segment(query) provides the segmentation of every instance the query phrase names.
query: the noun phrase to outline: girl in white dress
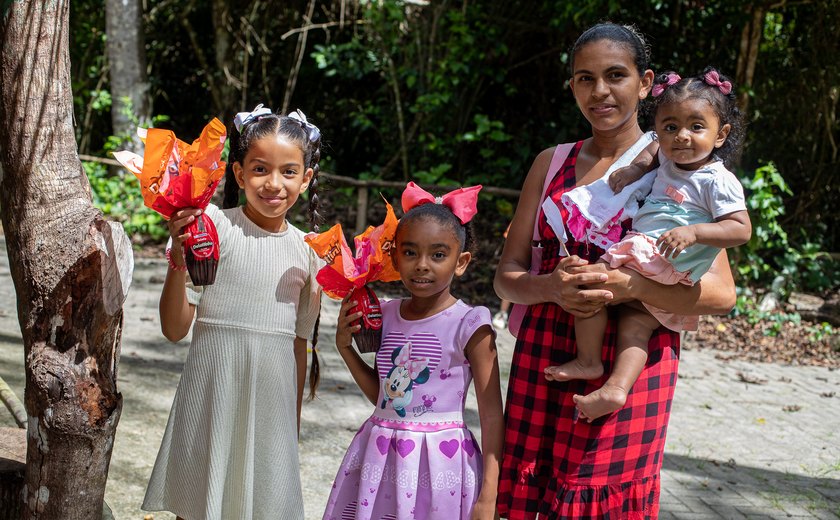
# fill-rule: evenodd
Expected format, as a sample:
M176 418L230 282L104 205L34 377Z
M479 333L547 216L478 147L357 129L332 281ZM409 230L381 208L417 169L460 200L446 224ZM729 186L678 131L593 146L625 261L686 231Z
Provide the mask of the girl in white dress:
M314 277L322 263L303 239L304 233L287 221L287 213L305 190L309 189L310 222L317 220L317 179L321 132L298 111L285 117L259 106L253 112L237 114L230 136L230 153L227 167L223 210L211 205L204 211L217 228L220 254L215 282L198 290L187 282L182 244L189 234L180 234L202 211L188 208L175 213L168 224L171 236L170 264L159 303L162 333L173 342L184 338L195 318L192 341L142 507L146 511L168 510L187 520L304 518L298 455L298 434L306 368L307 341L312 340L320 308L320 289ZM313 350L310 396L317 385L317 361ZM244 191L245 205L239 207L240 189Z

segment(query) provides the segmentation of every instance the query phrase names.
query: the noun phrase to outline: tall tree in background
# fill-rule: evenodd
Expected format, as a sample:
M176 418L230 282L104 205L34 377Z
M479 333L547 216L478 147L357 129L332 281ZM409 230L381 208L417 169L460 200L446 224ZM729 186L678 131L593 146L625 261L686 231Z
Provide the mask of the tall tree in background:
M141 151L142 143L136 135L135 129L138 124L146 124L151 118L151 105L149 97L149 85L146 72L146 56L143 29L142 9L139 0L106 0L106 15L107 53L110 67L109 72L112 98L111 115L114 135L128 138L131 143L130 149L136 152Z
M0 162L4 176L0 182L0 212L5 233L24 346L26 374L25 403L28 416L28 444L24 505L25 519L90 519L100 516L116 426L120 416L122 400L116 386L122 324L122 307L133 267L130 245L120 225L105 221L91 203L90 188L79 162L73 128L68 32L69 0L50 2L20 0L4 3L0 19L0 121Z

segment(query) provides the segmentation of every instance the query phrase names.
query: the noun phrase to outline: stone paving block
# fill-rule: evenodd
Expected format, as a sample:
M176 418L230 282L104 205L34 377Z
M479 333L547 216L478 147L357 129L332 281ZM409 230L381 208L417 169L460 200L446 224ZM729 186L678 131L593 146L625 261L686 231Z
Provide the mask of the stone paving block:
M798 503L782 502L778 505L784 510L784 512L795 517L813 517L813 511L802 504ZM805 502L806 504L809 502Z
M753 503L739 495L733 494L710 494L702 496L702 501L706 504L712 507L720 506L743 507L752 507Z
M674 500L664 501L660 501L660 510L666 510L675 514L686 512L693 512L689 505L680 500Z
M702 500L701 496L685 496L681 498L682 503L686 506L689 512L696 513L713 514L711 507Z
M714 504L710 509L721 518L729 520L742 520L747 518L736 506L732 505L718 504Z
M721 518L714 512L710 510L709 512L701 512L697 513L693 512L684 513L680 513L674 516L679 520L717 520Z
M811 512L814 518L821 520L836 520L840 519L840 508L835 504L834 512L826 509L816 509Z

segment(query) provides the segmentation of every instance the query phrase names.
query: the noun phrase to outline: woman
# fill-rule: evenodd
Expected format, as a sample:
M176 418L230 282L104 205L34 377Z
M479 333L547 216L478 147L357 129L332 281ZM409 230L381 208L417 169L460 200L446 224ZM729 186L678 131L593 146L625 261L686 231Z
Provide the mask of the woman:
M590 423L577 420L572 395L589 393L601 385L604 380L557 382L548 380L544 370L575 358L574 316L591 316L604 305L635 299L675 313L710 314L727 313L735 303L734 284L724 251L718 256L711 270L694 286L663 286L628 270L606 270L593 264L603 251L571 240L565 244L572 256L560 258L560 244L540 209L542 191L554 148L539 153L527 176L493 284L499 297L528 306L513 358L506 407L506 433L498 501L499 515L510 519L553 518L657 518L659 506L659 479L670 407L676 380L679 351L679 335L660 327L650 340L648 361L621 410ZM639 102L649 94L654 73L649 69L645 42L632 28L608 23L591 27L580 36L571 51L571 87L578 106L592 127L592 136L575 144L546 191L557 202L563 192L600 179L610 165L643 135L637 120ZM609 375L615 355L616 314L612 311L604 343L605 374ZM538 274L530 274L533 229L536 223L539 231L542 260Z

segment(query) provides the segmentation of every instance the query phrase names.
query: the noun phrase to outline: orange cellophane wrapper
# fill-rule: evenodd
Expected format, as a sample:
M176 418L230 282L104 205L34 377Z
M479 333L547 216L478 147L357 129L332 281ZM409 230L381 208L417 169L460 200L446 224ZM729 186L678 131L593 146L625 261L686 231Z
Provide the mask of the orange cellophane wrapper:
M180 208L191 207L205 209L225 171L226 164L221 160L226 134L225 126L215 117L204 128L200 136L191 145L176 138L173 131L154 128L148 129L145 136L145 150L143 158L126 151L115 152L114 156L139 179L145 205L161 214L167 219Z
M391 255L398 221L390 204L386 202L387 212L383 224L375 227L371 226L361 234L355 237L354 242L356 254L353 255L345 239L340 223L321 234L311 233L305 237L306 241L320 257L328 264L318 272L316 278L326 294L334 299L342 299L353 290L373 281L381 281L386 282L398 280L400 275L393 266Z

